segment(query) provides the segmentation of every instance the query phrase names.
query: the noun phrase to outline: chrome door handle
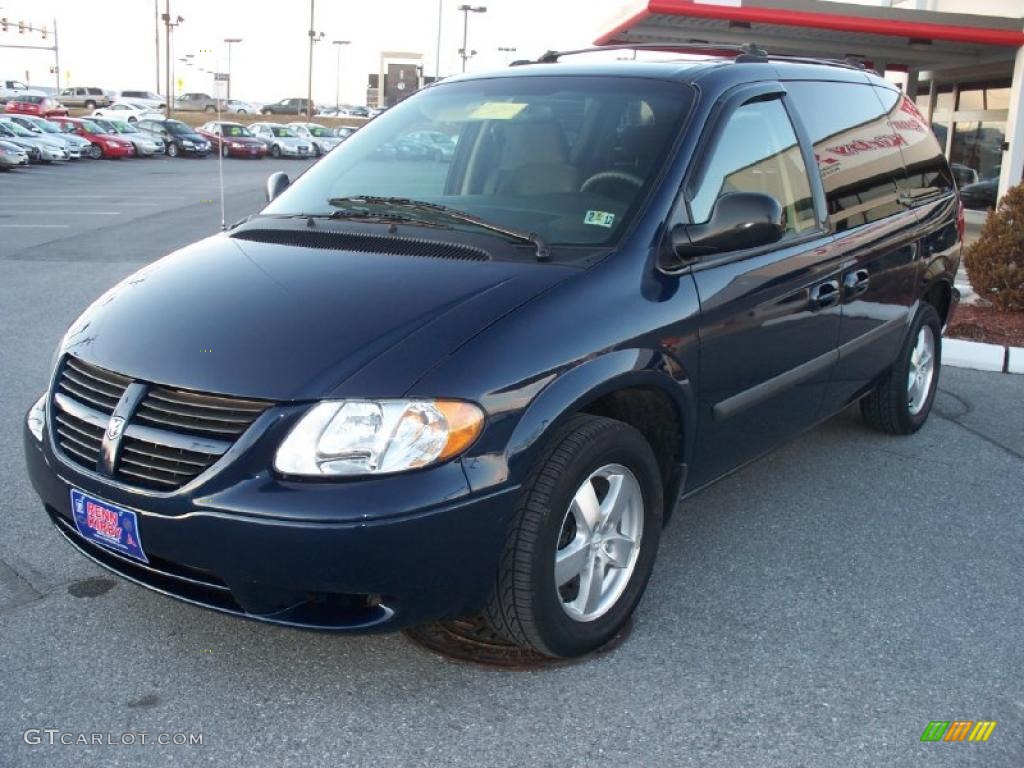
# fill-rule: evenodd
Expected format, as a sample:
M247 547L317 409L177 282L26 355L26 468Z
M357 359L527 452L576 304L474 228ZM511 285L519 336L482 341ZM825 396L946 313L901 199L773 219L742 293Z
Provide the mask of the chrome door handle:
M868 290L870 277L869 272L865 269L860 269L853 272L847 273L844 278L844 287L847 297L859 296Z
M830 280L819 284L811 288L809 298L812 308L824 308L835 304L838 302L840 294L838 280Z

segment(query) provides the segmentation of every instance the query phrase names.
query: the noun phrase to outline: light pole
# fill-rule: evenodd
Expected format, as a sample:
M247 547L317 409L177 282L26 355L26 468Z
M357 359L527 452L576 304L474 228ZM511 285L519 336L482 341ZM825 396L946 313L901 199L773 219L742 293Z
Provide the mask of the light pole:
M509 54L517 52L517 47L498 47L498 51L505 54L505 64L508 65L509 61Z
M155 61L156 83L155 87L158 94L160 90L160 55L159 32L160 19L159 8L159 0L154 0L155 39Z
M336 113L340 106L340 65L341 53L343 46L349 45L352 42L348 40L335 40L331 43L337 47L336 80L336 102L335 107Z
M231 61L232 45L243 42L241 38L225 38L224 41L227 45L227 71L228 77L226 93L226 99L231 100L231 83L232 79L231 70Z
M442 24L443 10L443 0L438 0L438 18L437 33L436 48L435 71L435 82L439 79L441 47Z
M309 55L308 72L307 95L307 118L311 123L313 115L312 90L313 60L314 46L316 42L324 39L325 33L315 31L315 0L310 0L310 25L308 33L309 39Z
M458 10L464 13L463 47L459 50L462 58L462 72L466 71L467 60L476 52L470 53L467 47L468 29L468 16L470 12L477 13L485 13L487 10L486 6L472 6L463 4L459 6Z
M172 23L170 12L170 0L165 0L165 12L162 16L165 26L165 54L166 60L165 64L166 86L166 114L169 118L173 107L173 95L172 82L173 76L172 67L171 38L172 30L183 22L184 18L179 14Z

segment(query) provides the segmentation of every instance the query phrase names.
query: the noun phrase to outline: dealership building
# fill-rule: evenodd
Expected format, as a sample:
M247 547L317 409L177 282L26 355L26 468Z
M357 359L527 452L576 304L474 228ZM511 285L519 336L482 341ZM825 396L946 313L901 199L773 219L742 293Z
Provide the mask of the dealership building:
M672 46L700 43L756 43L772 54L855 59L901 83L931 124L946 153L961 185L985 181L1001 194L1021 181L1024 168L1024 0L875 0L872 4L818 0L643 0L627 8L596 41L597 45L644 44Z

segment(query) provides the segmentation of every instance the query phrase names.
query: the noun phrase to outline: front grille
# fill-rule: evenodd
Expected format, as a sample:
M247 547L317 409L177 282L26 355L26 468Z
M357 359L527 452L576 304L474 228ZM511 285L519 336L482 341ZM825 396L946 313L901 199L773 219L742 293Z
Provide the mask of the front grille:
M112 473L113 477L129 485L165 492L181 487L213 465L271 404L265 401L226 397L155 385L150 385L133 413L128 414ZM64 361L55 386L52 427L56 444L69 461L94 471L99 469L103 438L112 414L133 379L68 356ZM134 401L130 394L125 401Z

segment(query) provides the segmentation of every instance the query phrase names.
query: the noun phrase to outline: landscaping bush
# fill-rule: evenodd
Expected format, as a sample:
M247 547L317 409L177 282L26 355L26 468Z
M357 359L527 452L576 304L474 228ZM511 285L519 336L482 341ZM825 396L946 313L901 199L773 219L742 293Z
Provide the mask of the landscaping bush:
M1000 201L995 211L990 213L982 229L979 240L967 249L964 261L970 282L980 297L989 301L998 309L1004 311L1024 311L1024 183L1011 189Z

